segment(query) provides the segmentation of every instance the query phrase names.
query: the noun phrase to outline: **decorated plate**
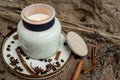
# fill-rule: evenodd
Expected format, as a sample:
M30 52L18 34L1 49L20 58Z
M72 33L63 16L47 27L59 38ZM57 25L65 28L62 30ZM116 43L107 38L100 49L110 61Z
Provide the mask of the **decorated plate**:
M64 35L61 32L60 47L57 53L55 53L57 54L46 59L33 59L25 55L21 48L20 49L19 43L19 39L17 33L18 32L14 32L13 34L4 41L2 48L2 56L4 61L6 65L10 70L11 72L20 77L28 79L43 79L48 78L55 75L61 71L62 71L69 59L71 52L70 48L68 47L66 43L66 39Z

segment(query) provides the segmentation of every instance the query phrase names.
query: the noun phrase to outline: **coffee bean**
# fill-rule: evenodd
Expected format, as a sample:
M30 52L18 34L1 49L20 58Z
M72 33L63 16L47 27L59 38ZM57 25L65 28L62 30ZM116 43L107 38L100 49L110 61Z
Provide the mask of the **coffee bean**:
M13 26L8 25L7 29L8 28L10 30L14 30Z
M53 71L57 70L56 67L53 67Z
M62 60L61 58L61 62L64 62L63 58Z
M56 62L56 64L59 64L59 62Z
M46 62L47 62L47 59L43 60Z
M62 65L58 64L57 65L56 67L60 67Z
M12 41L11 41L12 44L16 42Z
M29 60L29 57L26 57L26 60Z
M10 57L12 55L8 54L7 53L7 57Z
M38 60L43 61L45 59L40 59Z
M14 57L10 57L10 61L12 61L16 59Z
M65 47L67 44L65 41L64 43Z
M20 66L18 69L21 73L23 70Z
M11 47L11 45L6 46L9 47Z
M56 67L60 67L60 63L58 62L56 62Z
M90 59L89 55L87 58L88 59Z
M8 51L10 51L10 48L5 49Z

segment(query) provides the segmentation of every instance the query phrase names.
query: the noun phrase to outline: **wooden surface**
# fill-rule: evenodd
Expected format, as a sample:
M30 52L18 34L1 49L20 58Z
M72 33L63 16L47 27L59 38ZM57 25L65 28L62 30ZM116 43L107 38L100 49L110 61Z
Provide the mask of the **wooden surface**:
M20 13L22 9L26 6L30 4L37 3L45 3L50 5L54 7L56 11L56 15L61 22L62 26L62 29L67 33L70 31L74 31L82 36L86 43L89 50L88 55L83 58L78 57L78 56L72 53L71 57L63 71L58 74L57 75L45 80L71 80L73 74L77 64L79 60L83 59L84 63L83 70L91 66L91 45L95 45L98 46L97 57L97 64L93 71L92 71L85 75L83 74L80 75L78 80L120 80L120 22L120 11L119 0L113 1L115 0L109 0L111 1L105 0L90 0L92 1L84 0L0 0L0 45L7 34L16 28L18 23L21 18L20 17ZM0 80L25 80L23 79L18 77L11 73L4 64L0 53L0 70L3 70L3 72L0 72ZM8 29L8 25L13 26L12 30ZM112 12L108 11L110 10L114 11Z

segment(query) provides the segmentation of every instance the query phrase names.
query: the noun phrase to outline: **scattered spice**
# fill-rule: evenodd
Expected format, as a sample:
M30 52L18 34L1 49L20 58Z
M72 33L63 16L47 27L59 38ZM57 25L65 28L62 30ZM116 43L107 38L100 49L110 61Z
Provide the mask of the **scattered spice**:
M43 72L43 69L42 68L37 66L34 68L32 66L32 61L30 64L31 68L35 71L36 75L38 75Z
M56 62L56 64L61 64L58 62Z
M61 64L57 63L57 65L54 65L54 63L52 64L50 63L46 65L46 70L42 69L42 68L37 66L34 68L32 67L32 63L31 61L30 65L32 68L36 73L36 75L39 75L41 72L41 76L43 74L45 74L50 71L53 70L54 71L58 69L56 68L58 64L59 65Z
M58 60L60 56L61 52L62 51L58 51L55 57L55 60Z
M7 51L10 51L10 48L6 48Z
M20 51L23 56L27 56L23 51L21 47L19 46L16 48L20 50Z
M64 46L68 45L66 44L68 43L64 42Z
M11 47L11 45L6 46L9 47Z
M3 74L5 73L5 70L0 70L0 73Z
M14 57L10 57L10 61L12 61L16 59Z
M53 59L48 59L48 62L51 62L52 60Z
M15 69L13 70L17 71L17 70L21 72L24 70L20 67L18 66L17 66L13 68Z
M16 42L12 41L11 41L12 44Z
M20 67L18 67L18 70L21 72L24 70Z
M56 69L56 65L55 67L54 63L52 64L50 63L46 65L46 70L47 72L51 70L55 71Z
M40 59L38 60L42 61L46 61L47 60L47 62L49 62L47 65L46 63L46 69L45 70L38 66L37 66L33 68L32 65L32 61L30 64L31 68L35 71L36 75L42 74L40 75L44 74L48 74L46 73L52 70L55 71L56 71L59 66L60 68L61 64L57 61L55 65L53 62L53 64L49 63L52 61L53 60L49 58L48 61L47 59ZM62 62L65 62L63 61L65 60L61 59Z
M18 63L18 59L13 58L15 57L10 57L10 63L12 66L16 66L19 62Z
M44 59L45 62L47 62L47 59Z
M10 30L14 30L13 26L8 25L7 29L8 28Z
M56 66L57 68L61 66L61 64L57 64Z
M61 58L61 62L64 62L63 58L62 60Z
M43 61L45 59L40 59L38 60Z
M19 58L21 61L26 70L32 75L35 75L34 70L33 72L29 66L28 66L26 62L23 58L21 54L20 49L16 48L16 51L19 57Z
M80 62L79 62L77 67L74 73L72 80L78 80L78 76L80 75L81 70L83 66L83 61L81 59Z
M53 71L57 70L57 68L55 67L53 67Z
M27 56L26 59L27 60L31 59Z
M46 66L46 70L49 71L51 70L52 66L51 64L47 64Z
M18 66L15 66L14 69L16 72L18 70Z
M60 67L62 65L58 62L56 62L56 67Z
M88 59L90 59L89 55L87 58Z
M7 53L7 57L10 57L12 55L8 54Z
M18 34L17 34L13 36L14 41L15 40L18 40Z
M37 67L34 68L34 71L36 72L36 76L37 75L43 70L37 66Z

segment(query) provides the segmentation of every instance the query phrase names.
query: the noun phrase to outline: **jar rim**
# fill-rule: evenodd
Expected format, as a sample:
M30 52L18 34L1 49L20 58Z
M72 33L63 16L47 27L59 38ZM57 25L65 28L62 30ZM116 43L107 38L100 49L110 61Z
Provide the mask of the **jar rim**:
M44 24L49 22L54 19L52 18L55 18L55 12L54 8L46 4L33 4L31 5L30 5L24 8L21 13L21 16L24 21L31 24L37 24L35 25L40 24ZM39 21L32 20L28 19L29 16L33 14L36 14L39 13L47 14L49 17L46 19Z

